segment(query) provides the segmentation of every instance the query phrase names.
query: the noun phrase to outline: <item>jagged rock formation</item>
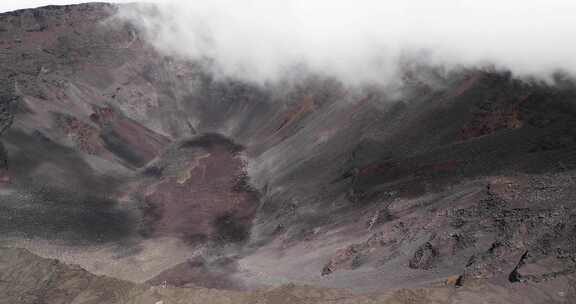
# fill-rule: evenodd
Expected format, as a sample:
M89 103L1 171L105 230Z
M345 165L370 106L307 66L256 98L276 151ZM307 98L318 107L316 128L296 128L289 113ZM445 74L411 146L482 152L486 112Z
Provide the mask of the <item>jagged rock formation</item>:
M142 36L138 28L114 17L116 7L105 3L18 11L0 15L0 128L10 166L1 157L0 241L4 246L25 247L39 254L81 264L89 271L136 282L181 287L199 286L238 289L250 289L290 282L378 292L437 285L443 288L398 291L399 303L453 303L492 299L498 303L569 303L574 298L576 182L576 86L572 80L559 77L555 86L519 80L502 71L472 69L448 72L425 66L407 68L405 85L392 95L373 87L352 89L335 80L305 73L290 83L266 87L212 76L209 63L184 61L159 54ZM4 287L31 303L46 295L50 281L29 267L18 280L36 282ZM98 285L79 286L99 299L114 279L97 279ZM275 301L298 301L288 286L267 293ZM126 282L117 289L139 294L150 287ZM46 273L58 273L63 266L42 260ZM134 298L119 296L108 301L128 304ZM71 269L79 278L92 276L76 268ZM14 259L15 250L0 254ZM168 288L174 294L193 292ZM35 289L38 295L24 298ZM219 292L201 291L216 297Z

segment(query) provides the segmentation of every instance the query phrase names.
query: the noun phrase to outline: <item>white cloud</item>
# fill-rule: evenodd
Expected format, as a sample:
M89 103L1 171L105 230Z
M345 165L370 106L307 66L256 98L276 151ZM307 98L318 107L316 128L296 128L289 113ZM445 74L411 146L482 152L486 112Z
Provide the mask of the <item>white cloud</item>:
M445 0L441 1L419 0L205 0L189 1L165 0L159 7L160 14L153 17L125 10L124 13L140 19L158 47L166 52L196 58L211 57L225 73L258 79L273 79L287 66L297 63L304 63L316 70L352 80L381 80L392 75L398 58L404 50L428 49L435 59L450 64L475 64L486 61L512 70L516 73L545 75L562 68L576 73L576 2L569 0Z

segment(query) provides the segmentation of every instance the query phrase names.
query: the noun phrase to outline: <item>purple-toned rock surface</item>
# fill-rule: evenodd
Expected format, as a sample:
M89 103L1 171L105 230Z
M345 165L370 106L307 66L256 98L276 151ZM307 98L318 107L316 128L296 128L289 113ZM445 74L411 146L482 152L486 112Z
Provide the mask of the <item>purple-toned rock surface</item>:
M437 303L481 303L484 297L499 303L573 303L576 265L576 85L572 79L558 79L555 86L519 80L502 71L472 69L433 74L435 86L413 76L435 67L421 67L405 71L405 81L398 98L374 88L352 89L333 79L307 74L290 85L263 86L215 77L202 62L191 62L162 55L146 42L137 28L114 17L116 6L97 4L42 8L0 14L0 246L26 248L37 254L81 266L94 273L142 283L167 286L248 289L291 283L374 292L389 292L404 288L439 288L455 295ZM414 289L414 297L402 296L398 303L434 303Z

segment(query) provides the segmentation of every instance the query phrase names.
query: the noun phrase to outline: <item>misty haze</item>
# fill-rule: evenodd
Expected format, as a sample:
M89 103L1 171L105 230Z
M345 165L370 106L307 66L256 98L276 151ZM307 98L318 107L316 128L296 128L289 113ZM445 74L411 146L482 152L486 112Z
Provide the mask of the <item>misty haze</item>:
M296 304L328 303L437 304L576 303L576 41L576 3L566 0L486 1L458 0L433 1L321 0L163 0L138 2L90 3L61 0L1 0L0 15L0 304L178 304L241 303Z

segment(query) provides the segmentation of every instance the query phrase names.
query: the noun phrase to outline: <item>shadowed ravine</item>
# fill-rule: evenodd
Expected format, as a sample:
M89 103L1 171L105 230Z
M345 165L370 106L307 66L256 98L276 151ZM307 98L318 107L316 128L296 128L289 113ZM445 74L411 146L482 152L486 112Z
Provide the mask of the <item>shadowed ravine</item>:
M213 75L209 62L192 62L161 55L144 40L137 27L113 17L117 7L98 3L0 13L0 196L0 251L0 303L237 303L528 303L572 303L576 297L576 85L572 79L559 74L554 85L514 78L508 71L475 68L452 70L414 64L405 66L403 86L386 90L377 86L351 87L329 77L296 70L298 76L277 84L259 85Z

